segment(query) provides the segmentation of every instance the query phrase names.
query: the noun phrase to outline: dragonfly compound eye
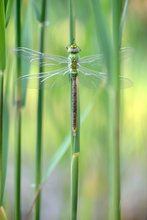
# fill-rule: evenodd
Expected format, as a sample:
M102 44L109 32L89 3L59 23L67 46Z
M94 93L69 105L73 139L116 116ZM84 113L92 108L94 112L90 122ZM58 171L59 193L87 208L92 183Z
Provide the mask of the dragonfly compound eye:
M75 54L80 52L81 50L75 43L73 44L72 44L66 47L66 48L68 52L68 53L72 53Z

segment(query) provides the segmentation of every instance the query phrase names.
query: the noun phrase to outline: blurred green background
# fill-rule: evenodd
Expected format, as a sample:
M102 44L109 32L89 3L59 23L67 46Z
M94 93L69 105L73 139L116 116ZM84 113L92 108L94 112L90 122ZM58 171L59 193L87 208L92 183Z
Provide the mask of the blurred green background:
M132 80L133 86L127 89L121 90L121 196L122 220L147 220L147 159L147 106L146 87L147 77L146 73L147 65L146 59L147 55L147 0L130 0L124 33L123 42L123 46L132 48L132 52L124 58L122 65L122 75ZM89 106L93 106L81 126L80 178L79 197L79 211L78 215L80 220L106 220L107 215L108 197L108 159L107 126L108 122L106 114L107 112L107 93L106 88L100 91L100 89L94 90L82 85L80 87L81 115ZM69 86L49 90L44 90L43 143L43 174L46 175L49 162L68 134L70 129L70 93ZM34 180L36 132L36 106L37 90L28 89L25 104L22 115L22 214L24 220L31 206L34 192L33 184ZM41 215L43 220L65 220L69 219L70 176L70 147L69 149L51 175L47 180L43 188L42 203L42 211ZM13 211L14 171L14 138L15 134L14 121L13 89L15 85L14 73L15 71L15 56L13 52L15 45L14 17L12 13L11 20L7 29L7 34L9 65L7 73L7 78L5 82L9 90L9 105L10 121L9 144L9 154L6 193L6 202L9 215L9 219L13 219L12 215ZM59 1L55 0L49 0L48 5L47 16L48 24L46 31L45 47L46 53L68 56L65 48L69 41L68 14L68 5L66 0ZM92 6L90 1L78 0L76 7L76 41L81 49L81 56L92 55L100 52L100 46L97 40L94 20ZM23 41L22 46L38 50L38 37L39 26L36 20L33 6L30 1L23 1L22 12L22 19ZM103 1L103 9L109 21L111 17L110 5L109 1ZM31 71L37 71L36 67L32 66Z

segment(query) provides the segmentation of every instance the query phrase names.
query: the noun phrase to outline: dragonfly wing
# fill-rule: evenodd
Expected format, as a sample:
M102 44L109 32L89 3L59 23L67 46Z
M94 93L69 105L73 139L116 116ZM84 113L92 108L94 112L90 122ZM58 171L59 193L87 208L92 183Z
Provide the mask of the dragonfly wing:
M133 49L129 47L122 47L120 50L120 56L122 60L129 59L127 58L131 57L132 53L133 53Z
M52 76L49 75L39 81L40 83L40 84L39 88L52 89L60 89L62 87L66 86L68 83L70 78L69 77L69 69L67 68L65 68L63 72L63 70L52 74Z
M81 58L80 59L80 63L82 64L86 63L84 64L96 62L102 63L103 59L103 55L101 54L97 54L99 55L94 55L88 56Z
M86 87L96 89L103 83L105 83L107 79L107 74L91 70L85 67L80 67L79 72L79 79L80 83L85 85Z
M133 84L132 80L129 79L129 78L122 76L120 76L120 83L121 89L125 89L129 88L133 86Z
M66 64L66 66L68 62L68 58L62 56L52 55L47 54L43 53L23 47L19 47L15 49L15 53L19 56L25 58L31 63L35 64L39 66L52 67L62 64Z
M104 58L103 54L96 54L98 55L85 56L87 57L80 58L80 64L83 64L87 66L88 65L98 65L100 66L104 64ZM126 58L130 57L130 56L132 52L132 48L126 47L124 47L120 49L120 56L122 60L126 59Z
M69 71L68 68L64 68L62 69L50 72L45 72L34 74L23 75L22 77L18 78L17 83L20 82L21 82L22 86L25 86L27 83L27 87L33 89L48 89L56 87L58 87L60 83L60 87L63 83L64 85L67 80L68 83L67 76Z
M106 80L107 78L107 74L105 73L100 72L92 70L82 66L80 66L80 72L85 75L88 76L93 76L97 78L97 79Z
M92 70L89 69L85 67L80 67L80 71L79 78L81 78L81 84L83 80L84 84L86 81L86 86L87 84L89 88L90 87L93 86L91 87L96 88L102 83L106 83L106 82L108 79L108 75L105 73L99 72ZM121 89L129 88L132 87L133 83L131 80L126 77L122 76L120 76L120 85Z

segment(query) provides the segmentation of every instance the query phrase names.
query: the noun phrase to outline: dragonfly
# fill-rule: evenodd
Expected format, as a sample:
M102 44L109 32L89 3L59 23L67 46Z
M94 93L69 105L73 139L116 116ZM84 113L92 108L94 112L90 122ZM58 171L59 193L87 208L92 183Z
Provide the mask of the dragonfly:
M51 55L33 50L23 47L16 48L15 51L18 56L22 56L28 60L31 64L35 64L43 68L43 72L38 73L34 74L28 74L22 75L19 80L23 81L27 81L31 82L29 87L32 88L35 86L34 80L39 78L39 85L38 89L51 88L60 86L70 81L71 77L71 73L72 67L76 67L80 84L85 84L89 87L98 88L99 82L108 80L108 75L103 72L93 70L92 67L97 65L102 66L104 61L104 57L103 54L93 55L80 58L79 54L81 50L75 43L66 47L69 56L67 57L55 55ZM132 83L129 79L123 76L120 76L120 81L123 87L130 87ZM127 54L130 48L122 48L120 52L123 56Z
M97 88L100 81L106 82L108 78L107 73L99 72L95 70L87 68L87 65L91 65L97 63L102 63L104 59L102 54L83 57L81 59L79 54L81 50L76 43L72 43L66 47L68 53L68 57L53 55L51 55L33 50L24 47L16 48L15 51L18 55L22 55L28 59L30 63L35 63L41 67L42 67L44 71L36 74L32 74L24 75L19 79L24 80L31 80L38 79L39 84L38 88L53 87L57 84L57 82L63 81L65 78L67 82L69 81L71 82L72 100L71 105L72 103L72 128L73 136L76 136L77 124L77 102L78 84L87 81L88 84L92 84L92 86ZM127 85L128 88L131 83L131 81L127 78L120 76L120 81ZM122 48L121 53L122 53L126 50ZM44 70L47 67L47 71Z

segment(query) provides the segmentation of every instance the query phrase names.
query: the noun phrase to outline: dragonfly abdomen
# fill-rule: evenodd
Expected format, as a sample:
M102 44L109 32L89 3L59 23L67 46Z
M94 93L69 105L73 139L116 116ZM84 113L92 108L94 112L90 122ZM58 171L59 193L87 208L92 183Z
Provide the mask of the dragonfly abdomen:
M77 124L77 75L73 75L72 78L72 131L75 137L76 134Z

